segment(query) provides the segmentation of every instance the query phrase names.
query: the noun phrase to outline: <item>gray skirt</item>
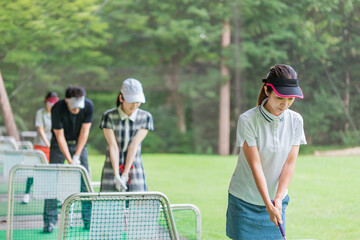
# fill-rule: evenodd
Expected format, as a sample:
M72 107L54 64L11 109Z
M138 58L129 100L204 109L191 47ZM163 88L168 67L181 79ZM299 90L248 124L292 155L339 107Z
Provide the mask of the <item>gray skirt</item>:
M279 229L274 223L270 221L270 218L265 206L260 206L251 204L244 201L234 196L229 193L228 202L226 229L226 233L229 238L236 240L279 240L283 239ZM284 231L285 229L285 211L287 206L289 202L289 197L288 195L283 199L282 206L282 216Z

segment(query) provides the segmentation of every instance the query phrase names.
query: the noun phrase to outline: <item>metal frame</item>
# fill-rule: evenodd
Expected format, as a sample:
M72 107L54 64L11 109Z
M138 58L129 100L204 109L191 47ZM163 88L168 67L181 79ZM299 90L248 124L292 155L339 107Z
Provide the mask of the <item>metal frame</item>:
M201 240L201 230L202 232L201 225L201 215L200 211L198 207L192 204L171 204L171 209L172 211L183 210L191 210L195 213L196 219L196 238L197 240Z
M3 171L0 175L0 180L2 184L6 184L7 186L6 192L7 191L6 195L3 195L0 201L8 203L8 199L9 187L8 189L9 183L9 179L11 168L18 164L23 164L33 166L31 165L40 164L47 164L46 156L45 155L42 151L38 150L2 150L4 151L0 151L0 164L3 168L2 171ZM2 221L3 220L7 220L7 216L1 216ZM27 157L31 157L32 158L31 163L29 163ZM14 161L14 159L16 160L17 158L21 160L19 161ZM33 159L36 157L38 159ZM10 159L7 158L10 157Z
M20 150L30 150L34 149L34 147L32 143L33 142L27 141L18 141L16 142L18 146L19 151Z
M42 161L44 164L48 163L47 160L46 155L41 150L33 149L24 149L20 150L0 150L0 153L11 154L32 155L36 154L41 155Z
M31 150L6 150L0 151L0 155L4 154L4 157L5 159L0 159L0 162L4 162L6 161L6 155L10 156L13 155L18 155L18 156L23 158L22 163L18 163L18 164L27 165L34 165L32 164L26 163L26 156L34 156L38 155L42 158L41 159L42 164L47 164L48 162L46 156L43 151L33 149ZM14 167L16 165L15 163Z
M13 221L14 199L14 193L13 182L15 177L16 171L21 170L34 170L32 171L41 170L50 170L52 171L57 170L72 171L76 171L80 172L86 186L89 191L93 192L93 189L91 185L89 176L87 170L83 166L79 165L75 165L53 164L48 164L28 165L24 165L18 164L13 167L10 172L9 178L8 193L8 198L7 221L7 238L5 239L12 240L13 238L13 230L12 232L13 225Z
M44 152L40 150L36 149L32 149L30 150L21 150L21 152L26 154L36 152L36 153L41 155L42 156L42 160L44 164L48 164L48 160Z
M59 231L59 235L58 239L62 240L66 239L67 224L68 222L67 214L72 205L76 201L81 201L82 199L87 200L117 200L124 201L132 199L146 199L146 197L154 197L159 199L162 204L162 208L167 212L168 218L166 218L167 223L170 228L170 234L171 238L175 240L179 240L178 234L177 234L175 222L173 217L169 201L167 197L163 193L157 192L121 192L117 193L113 192L109 193L103 192L98 193L84 193L74 194L68 197L64 202L61 211Z
M18 145L15 140L15 139L8 137L10 138L1 137L0 140L0 145L6 145L10 147L11 148L5 148L1 150L17 150L19 149Z
M12 136L0 136L0 140L5 140L16 141L16 139Z

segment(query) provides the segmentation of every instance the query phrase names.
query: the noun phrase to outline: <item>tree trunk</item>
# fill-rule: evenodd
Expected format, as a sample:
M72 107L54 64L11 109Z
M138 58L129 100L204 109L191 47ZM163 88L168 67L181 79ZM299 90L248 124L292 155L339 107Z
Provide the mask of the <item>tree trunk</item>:
M177 120L176 124L178 129L181 133L185 133L187 130L185 112L184 101L179 92L179 62L177 56L173 57L170 69L171 70L169 78L170 82L169 86L171 95L171 99L175 108L175 112Z
M175 108L176 115L177 119L177 124L176 124L181 133L186 133L187 128L185 119L185 115L184 104L181 97L180 97L178 92L177 91L173 91L172 94L172 98Z
M237 117L243 112L246 104L245 99L246 101L246 88L245 83L246 85L245 79L241 77L240 60L239 56L240 52L240 35L241 23L239 17L239 0L235 0L234 5L234 42L235 52L234 59L235 63L234 74L234 102L235 100L234 116ZM233 155L238 155L239 147L234 144L232 152ZM236 136L235 134L234 142L236 141Z
M349 114L350 114L350 83L351 83L349 70L347 66L346 69L346 73L345 90L345 104L344 102L345 107L345 111ZM345 125L345 131L348 131L349 129L349 122L346 122Z
M0 105L4 121L5 126L7 130L7 135L12 136L18 141L20 140L18 130L15 123L13 116L12 110L9 102L7 93L4 84L2 76L0 71Z
M222 58L221 63L221 76L222 76L220 88L219 103L219 125L218 154L221 155L229 155L230 147L230 73L229 69L225 64L224 58ZM227 48L230 44L230 25L228 21L226 21L223 26L222 43L222 47L223 49Z
M245 86L244 78L241 77L240 60L239 56L240 52L240 25L241 23L239 17L239 6L238 1L240 0L235 0L234 13L234 42L235 52L234 59L235 63L234 76L234 87L235 108L234 110L235 116L237 116L244 111L245 101L246 97L245 96L246 92L243 90L245 89L244 84Z

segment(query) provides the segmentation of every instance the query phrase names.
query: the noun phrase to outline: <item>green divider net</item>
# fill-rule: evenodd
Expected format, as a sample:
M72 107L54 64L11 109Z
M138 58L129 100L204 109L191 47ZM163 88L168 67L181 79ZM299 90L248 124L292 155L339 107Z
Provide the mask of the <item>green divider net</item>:
M165 211L159 211L166 207L165 203L157 197L146 196L145 198L133 197L123 197L119 196L105 197L92 196L90 197L79 198L66 205L66 212L64 228L64 239L72 239L77 240L88 239L92 240L97 239L151 239L175 239L174 235L169 219L169 213ZM86 203L92 206L91 219L89 225L85 225L82 220L81 206ZM88 231L85 234L84 229Z
M52 164L48 165L44 165L31 166L18 165L12 170L10 178L11 183L9 191L10 199L10 206L9 210L11 214L8 217L8 230L9 240L14 239L36 240L41 239L58 239L58 233L61 208L66 198L72 194L90 190L84 185L83 172L86 171L83 167L59 165ZM24 202L24 197L27 193L29 197L28 202ZM87 212L89 218L90 208ZM51 224L51 228L45 228ZM86 235L86 231L82 234Z

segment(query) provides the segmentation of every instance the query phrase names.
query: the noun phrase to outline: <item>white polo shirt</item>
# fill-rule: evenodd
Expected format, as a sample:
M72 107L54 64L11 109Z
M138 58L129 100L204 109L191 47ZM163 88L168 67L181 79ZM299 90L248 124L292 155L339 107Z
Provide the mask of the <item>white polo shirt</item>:
M51 126L52 125L51 120L51 115L47 113L45 107L40 109L36 112L35 125L37 127L43 127L47 138L49 141L50 142L52 137ZM37 135L33 144L41 146L46 147L46 145L44 141L38 132L37 131Z
M266 180L270 198L274 200L276 193L280 176L284 164L293 145L297 145L306 144L306 142L303 125L303 120L300 114L288 109L284 111L281 115L275 116L270 113L263 107L267 99L265 99L262 104L240 115L237 128L237 144L240 148L237 166L231 180L229 188L229 193L238 198L251 204L264 206L264 203L258 190L250 168L244 155L242 148L245 140L249 146L257 146L263 170Z

